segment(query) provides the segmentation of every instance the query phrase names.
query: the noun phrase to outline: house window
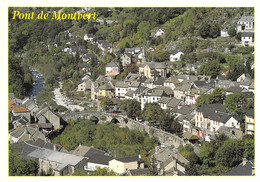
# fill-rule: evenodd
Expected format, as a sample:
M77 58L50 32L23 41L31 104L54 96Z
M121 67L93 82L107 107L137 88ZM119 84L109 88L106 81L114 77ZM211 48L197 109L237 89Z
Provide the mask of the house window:
M198 121L198 117L197 115L197 119Z
M234 122L232 122L232 126L234 126Z
M202 117L200 117L200 121L202 122Z

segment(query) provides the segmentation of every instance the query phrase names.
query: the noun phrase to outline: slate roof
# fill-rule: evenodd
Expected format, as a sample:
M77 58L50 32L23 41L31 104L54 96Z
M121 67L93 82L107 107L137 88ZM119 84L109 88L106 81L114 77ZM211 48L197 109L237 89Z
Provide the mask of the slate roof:
M110 83L106 83L98 88L101 90L113 90L114 88Z
M133 97L134 90L133 92L133 90L129 90L125 95L125 96L132 97Z
M178 99L174 97L175 98L170 98L172 99L168 102L167 107L172 108L174 108L180 104L181 101L182 103L182 100Z
M252 16L244 16L240 18L239 21L250 22L254 22L254 17Z
M171 50L169 53L173 55L177 54L177 53L182 51L179 50Z
M174 112L179 113L182 115L187 115L193 113L191 112L195 110L195 105L183 105L180 109L176 109L176 111Z
M242 88L238 86L232 86L228 88L225 90L228 92L236 93L234 92L242 92L243 88Z
M115 87L126 88L128 88L128 84L123 81L120 81L116 82L116 83Z
M93 147L90 147L81 145L79 146L73 151L72 150L72 154L79 156L90 158L91 156L95 154L104 155L106 152L99 150Z
M47 149L42 148L38 148L28 154L28 157L30 157L38 159L42 159L55 162L61 164L56 168L53 170L58 170L58 171L62 169L68 165L75 166L85 158L74 155L66 153L55 151Z
M253 37L254 36L254 32L242 32L241 37Z
M88 162L94 163L98 164L109 165L109 161L110 161L115 158L113 158L113 157L101 154L94 154L88 158L87 161Z
M254 118L254 108L250 108L246 113L245 115L249 116L253 118Z
M176 78L178 77L172 76L168 78L164 81L167 82L168 82L176 84L180 83L178 79Z
M138 66L141 67L145 67L147 64L150 68L151 69L166 69L166 66L164 62L159 63L157 62L146 62L141 65Z
M155 80L154 80L153 84L156 85L164 85L164 83L165 79L163 77L159 77Z
M251 161L247 161L245 165L243 165L243 162L241 163L235 168L221 175L237 176L248 175L252 175L252 167L254 167L254 165Z
M216 112L210 116L210 119L214 121L220 122L225 124L232 116L226 113L222 112Z
M114 62L113 61L109 62L106 66L107 67L118 67L118 65Z
M130 175L135 176L150 176L151 174L148 168L145 168L141 169L131 169L128 171Z
M82 56L84 57L82 58L87 59L96 58L96 55L92 53L88 53Z
M58 144L56 144L45 142L45 141L41 139L37 139L36 141L32 141L32 140L25 142L27 143L35 146L38 147L47 149L54 150L54 146L55 146L55 150L57 151L61 151L63 148L64 147Z
M133 73L129 73L125 78L124 81L130 81L128 82L137 81L140 77L140 75L138 74Z
M141 82L135 81L134 81L130 83L129 86L130 87L137 87L138 88L140 86Z
M157 102L160 103L165 104L169 102L171 99L172 98L166 97L161 97L159 101Z
M141 163L144 161L140 158L139 157L138 155L133 155L135 156L131 156L119 158L115 159L118 161L125 162L123 163L133 162L138 161L136 162Z
M225 110L224 105L223 105L219 103L214 103L216 104L208 104L204 105L197 110L197 112L201 112L203 113L203 117L206 118L207 118L214 114L215 112L216 111L225 112Z

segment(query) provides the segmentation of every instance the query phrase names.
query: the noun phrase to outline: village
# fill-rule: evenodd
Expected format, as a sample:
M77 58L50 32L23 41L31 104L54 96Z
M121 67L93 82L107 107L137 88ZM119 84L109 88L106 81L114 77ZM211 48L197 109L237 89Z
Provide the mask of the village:
M194 153L199 154L203 142L211 142L216 140L223 134L230 139L239 140L246 135L254 136L255 132L254 105L254 78L247 73L240 74L235 80L227 79L228 71L222 72L215 76L200 74L199 69L203 66L198 64L186 64L182 71L175 74L170 74L168 69L173 67L172 63L182 62L185 53L178 49L170 47L167 62L158 62L148 59L147 54L157 50L153 47L137 47L125 48L122 53L106 40L97 40L93 34L86 34L82 37L75 37L72 30L67 30L68 41L61 51L74 56L78 55L83 60L78 65L78 71L84 72L80 79L74 92L84 97L75 99L68 98L62 90L61 84L54 91L54 101L59 105L63 106L67 111L55 111L47 102L39 106L36 99L29 97L20 100L13 93L9 93L9 142L10 148L16 151L25 159L36 159L40 170L44 174L51 173L56 176L71 175L77 171L85 171L89 172L105 168L117 175L137 176L164 175L186 175L187 167L191 162L181 154L180 149L186 145L192 146ZM126 127L132 130L145 131L149 136L157 138L159 143L154 149L154 153L150 158L150 162L155 169L156 173L146 166L140 154L118 158L107 151L100 150L94 146L85 146L79 143L77 149L68 151L63 145L53 143L52 139L57 135L61 134L70 119L75 120L79 118L96 120L98 124L113 123L122 128ZM94 51L90 52L81 45L75 43L80 39L96 47L104 54L113 53L120 61L111 61L105 65L105 74L93 79L92 71L89 65L91 61L102 59L102 55L97 55ZM237 23L236 31L241 34L241 42L235 46L248 47L254 46L254 16L242 16ZM221 175L254 175L254 162L243 157L237 166ZM166 123L167 118L160 116L168 112L170 117L175 121L178 129L174 128L172 123ZM164 37L165 29L157 28L152 37ZM222 29L220 33L221 38L229 38L227 29ZM122 103L132 102L134 107L128 106L122 107ZM83 102L90 103L90 107L86 108ZM254 64L250 64L250 70L254 70ZM244 65L248 64L245 60Z

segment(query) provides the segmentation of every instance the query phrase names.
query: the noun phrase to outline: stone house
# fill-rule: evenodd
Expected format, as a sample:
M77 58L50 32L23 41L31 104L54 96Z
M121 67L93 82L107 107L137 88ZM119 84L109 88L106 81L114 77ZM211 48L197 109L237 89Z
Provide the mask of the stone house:
M240 18L237 23L237 32L254 32L254 17L252 16L244 16Z
M210 116L210 131L216 132L221 126L231 127L238 128L236 129L240 128L240 123L233 117L227 113L223 112L215 111L215 113Z
M64 126L61 123L61 117L55 113L45 104L43 104L35 114L34 116L36 120L36 122L41 123L39 124L46 123L51 123L53 125L54 129L60 129Z
M127 65L131 64L132 60L131 61L132 57L131 54L126 53L124 54L120 57L121 63L122 61L122 66L125 67Z
M116 81L115 88L115 96L118 98L123 99L125 98L125 94L127 93L129 89L128 88L128 83L127 83L123 81L118 81L117 83Z
M139 74L143 75L148 78L150 78L154 77L154 74L157 74L161 76L162 77L166 77L166 67L165 63L148 62L146 62L140 65L139 66Z
M185 54L184 53L178 50L173 50L171 51L170 52L170 57L169 58L170 62L174 62L181 61L181 56Z
M255 123L254 110L255 109L251 108L246 112L245 117L245 133L248 134L255 134Z
M225 109L223 105L218 103L214 104L208 104L204 105L198 109L195 115L195 127L199 128L198 129L197 132L197 136L202 136L200 137L205 138L206 131L204 130L208 130L210 131L211 116L217 111L221 112L225 112Z
M106 76L115 76L119 74L119 67L117 63L116 65L116 63L112 61L106 65L105 72Z
M112 170L118 174L122 174L126 172L127 170L136 169L143 169L144 167L144 161L142 160L140 155L136 155L134 156L124 157L111 160L110 162L109 160L109 169Z
M243 32L241 35L241 41L242 45L251 47L254 46L254 32Z

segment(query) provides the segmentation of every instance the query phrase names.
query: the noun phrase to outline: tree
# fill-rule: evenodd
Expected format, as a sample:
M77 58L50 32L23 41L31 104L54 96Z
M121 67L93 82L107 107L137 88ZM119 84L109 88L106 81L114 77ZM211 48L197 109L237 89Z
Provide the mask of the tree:
M144 107L144 109L142 115L143 119L147 121L148 121L153 124L159 121L161 117L164 113L164 112L161 107L160 107L158 103L146 103Z
M137 115L140 115L141 109L140 103L138 101L130 99L126 99L128 100L123 100L119 102L119 106L121 109L122 110L126 112L127 116L127 117L132 118L136 118Z
M204 22L204 24L203 22L199 28L199 33L201 36L201 37L205 39L205 38L209 37L210 33L210 24L206 22Z
M146 21L142 21L141 24L140 22L137 28L137 32L140 38L145 39L143 40L148 40L150 35L150 23Z
M219 62L214 60L215 61L209 61L204 65L199 68L198 73L199 74L203 74L213 77L211 78L216 78L217 76L218 75L219 75L221 68L219 64Z
M111 99L107 97L103 97L101 100L101 106L104 111L107 111L108 110L108 106L112 105L113 103L112 99Z
M230 37L232 37L236 36L236 31L234 27L232 27L228 29L228 33Z
M236 92L238 93L231 94L227 96L225 102L224 101L224 106L227 112L231 114L235 115L239 117L239 118L241 122L244 115L248 109L247 97L246 96L244 93Z
M203 95L199 96L196 100L196 108L198 108L206 104L210 104L211 102L211 96L208 94Z
M214 89L214 91L210 94L211 98L210 97L211 103L221 103L223 104L224 99L225 101L226 96L226 92L224 88L218 88Z
M105 167L106 168L101 168L99 165L96 169L96 170L89 172L90 171L80 170L76 170L74 174L73 172L73 176L116 176L116 174L113 170L109 170L109 169Z
M172 120L170 127L170 132L173 133L180 133L182 130L182 126L178 121L174 120Z
M215 38L219 36L220 34L220 28L218 24L214 23L212 25L211 23L209 35L211 38Z
M232 167L236 166L240 163L241 163L243 155L243 146L241 141L239 140L238 140L228 139L230 140L226 140L216 153L216 163L225 166Z
M12 176L36 176L38 173L39 166L35 160L24 159L17 154L13 152L9 151L9 175Z

